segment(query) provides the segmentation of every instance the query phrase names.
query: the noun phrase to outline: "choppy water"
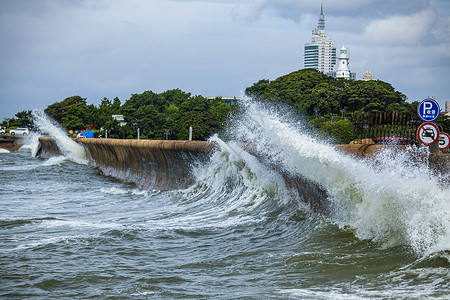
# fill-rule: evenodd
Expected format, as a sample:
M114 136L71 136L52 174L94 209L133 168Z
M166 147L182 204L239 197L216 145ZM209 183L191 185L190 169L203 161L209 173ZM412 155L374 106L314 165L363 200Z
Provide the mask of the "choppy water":
M424 168L410 163L406 154L384 153L374 165L346 158L326 145L313 139L286 117L249 104L247 116L235 122L234 140L259 141L260 149L270 163L261 163L234 143L226 143L215 136L222 149L214 154L209 165L196 170L197 184L186 190L163 192L138 190L133 186L102 175L69 152L66 156L44 160L32 157L36 139L30 140L30 145L15 153L0 152L0 297L6 299L90 298L121 299L361 299L369 298L397 299L450 298L450 188L439 184L440 179ZM299 174L319 183L330 195L331 215L322 216L309 210L297 196L287 189L280 174L268 168L271 163L286 172ZM263 145L279 145L276 151Z

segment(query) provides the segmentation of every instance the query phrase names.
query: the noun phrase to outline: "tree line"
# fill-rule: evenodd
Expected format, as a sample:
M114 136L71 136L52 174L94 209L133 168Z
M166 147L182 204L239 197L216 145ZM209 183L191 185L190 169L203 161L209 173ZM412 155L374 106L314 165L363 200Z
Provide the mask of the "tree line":
M228 105L222 102L220 97L211 100L199 95L192 95L179 89L174 89L159 93L148 91L139 94L134 94L122 104L117 97L112 100L104 97L98 106L87 103L86 99L79 96L72 96L48 106L44 111L67 130L84 130L92 126L96 129L103 129L96 135L104 135L107 129L109 138L136 138L138 127L142 139L188 139L189 127L193 127L193 138L197 140L205 140L215 133L221 132L230 113L239 112L238 105ZM405 95L395 90L391 84L378 80L358 81L332 78L314 69L303 69L280 77L274 80L262 79L245 89L246 94L255 100L288 106L312 127L337 143L347 143L352 140L354 124L366 119L368 113L379 112L406 112L417 114L418 101L408 103ZM16 114L16 118L6 119L2 122L2 126L34 128L30 111L23 111ZM441 116L437 121L446 132L450 132L450 118ZM112 115L123 115L126 125L122 126Z
M98 106L87 103L86 99L79 96L72 96L48 106L44 111L49 116L67 130L80 131L92 127L96 132L96 136L100 135L104 136L107 129L109 138L137 138L137 128L140 132L140 139L188 139L189 133L189 127L193 127L193 139L200 140L205 140L215 133L221 131L229 113L234 107L223 103L220 96L210 100L202 96L192 95L179 89L172 89L159 94L151 91L146 91L140 94L134 94L122 104L117 97L112 100L104 97ZM10 126L33 127L31 111L24 111L16 114L16 118L7 120ZM122 125L113 115L123 115L126 124Z
M314 69L303 69L280 77L274 80L262 79L245 90L245 94L259 101L277 103L283 103L299 113L299 116L307 120L312 128L316 129L325 136L331 137L333 142L342 143L349 143L353 138L354 124L363 122L367 117L369 113L384 112L392 112L409 113L417 116L418 101L409 103L406 96L400 92L395 90L391 84L378 80L349 80L330 77ZM450 132L450 118L441 115L437 121L445 131Z

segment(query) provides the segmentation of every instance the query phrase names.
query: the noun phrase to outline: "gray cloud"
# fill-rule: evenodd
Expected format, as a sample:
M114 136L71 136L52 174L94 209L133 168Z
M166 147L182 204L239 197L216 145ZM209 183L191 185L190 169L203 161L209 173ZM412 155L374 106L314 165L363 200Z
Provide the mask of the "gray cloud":
M67 1L61 0L28 0L16 1L0 0L0 34L2 41L0 48L0 120L24 109L43 108L54 102L76 94L88 98L88 102L96 104L104 97L112 98L117 96L124 102L131 94L151 90L158 92L175 88L206 96L239 96L241 90L262 78L272 79L302 68L303 44L310 41L312 28L316 28L320 5L317 1L269 0L212 1L128 0ZM412 100L432 94L446 101L449 89L442 79L449 76L449 29L448 6L445 2L423 1L390 1L360 0L324 1L327 34L339 48L343 43L351 47L351 68L360 78L367 69L371 69L377 78L390 82ZM418 74L427 74L425 80Z
M298 22L305 14L311 14L318 15L320 11L320 3L324 3L325 15L329 17L338 17L364 19L369 21L373 19L385 18L393 15L404 14L412 14L417 13L430 7L435 6L433 0L427 1L395 0L397 1L387 0L356 0L336 1L328 0L324 1L308 0L254 0L252 4L248 5L240 11L242 17L247 17L254 20L259 18L265 10L273 10L278 16Z

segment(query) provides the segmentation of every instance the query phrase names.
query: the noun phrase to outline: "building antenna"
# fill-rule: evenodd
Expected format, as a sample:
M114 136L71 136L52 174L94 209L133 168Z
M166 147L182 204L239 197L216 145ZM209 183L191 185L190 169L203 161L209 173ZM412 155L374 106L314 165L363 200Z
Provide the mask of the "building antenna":
M321 5L321 10L318 21L318 29L321 30L325 30L325 18L323 12L323 2Z

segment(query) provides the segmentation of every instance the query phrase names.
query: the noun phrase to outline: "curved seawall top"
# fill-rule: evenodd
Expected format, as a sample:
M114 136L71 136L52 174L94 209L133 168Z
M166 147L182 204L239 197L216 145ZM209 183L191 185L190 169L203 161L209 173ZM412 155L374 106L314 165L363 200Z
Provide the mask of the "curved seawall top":
M191 173L193 164L209 161L209 153L214 149L214 144L202 141L173 141L149 140L92 139L77 138L74 141L83 145L90 165L99 168L105 175L112 176L124 181L135 183L139 188L148 189L169 190L186 188L194 183L194 177ZM44 158L62 154L53 138L46 137L39 138L40 147L36 155Z
M213 145L206 142L198 141L168 141L144 140L89 139L81 138L73 140L84 145L89 160L89 164L99 168L105 175L109 175L126 181L135 183L138 187L146 189L169 190L186 188L194 183L194 176L192 176L192 164L204 162L209 159L208 153L212 150Z

